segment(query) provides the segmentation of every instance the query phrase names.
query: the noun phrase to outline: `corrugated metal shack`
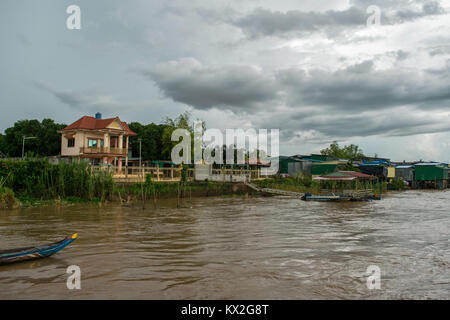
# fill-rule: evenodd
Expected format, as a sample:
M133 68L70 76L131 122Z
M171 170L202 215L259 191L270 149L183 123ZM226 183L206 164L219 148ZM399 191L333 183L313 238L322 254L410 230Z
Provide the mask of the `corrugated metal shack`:
M397 165L395 169L395 177L399 179L403 180L407 182L411 185L413 184L414 178L414 166L412 165Z
M447 165L439 163L417 163L414 167L414 178L416 186L420 188L435 188L442 189L448 187L449 169Z
M362 163L364 164L359 164L358 167L361 171L363 173L370 175L376 176L378 179L383 181L386 180L388 174L388 170L386 165L377 163Z
M316 176L325 175L335 172L337 169L337 164L335 163L329 164L331 163L313 163L312 165L311 172L312 176Z
M279 174L289 174L289 163L294 163L301 162L301 160L295 157L285 156L279 156Z
M306 175L310 176L312 171L312 161L308 160L301 160L297 162L289 162L288 165L288 173L290 176L305 175Z

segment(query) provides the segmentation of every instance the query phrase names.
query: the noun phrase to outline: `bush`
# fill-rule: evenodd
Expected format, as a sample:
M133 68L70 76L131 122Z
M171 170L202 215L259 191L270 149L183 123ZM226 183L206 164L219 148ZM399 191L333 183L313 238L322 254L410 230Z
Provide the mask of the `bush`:
M89 166L86 162L74 163L60 163L56 165L49 163L47 159L35 159L14 161L12 160L6 160L0 161L0 177L3 181L3 185L13 190L20 197L33 197L43 199L53 199L63 197L77 197L89 200L99 199L103 200L111 198L114 187L114 182L110 173L106 171L91 171Z
M406 189L406 186L403 180L395 178L396 179L392 179L392 180L388 185L388 189L391 190L402 190Z
M17 202L16 201L14 193L12 190L6 187L0 187L0 209L7 209L14 208Z

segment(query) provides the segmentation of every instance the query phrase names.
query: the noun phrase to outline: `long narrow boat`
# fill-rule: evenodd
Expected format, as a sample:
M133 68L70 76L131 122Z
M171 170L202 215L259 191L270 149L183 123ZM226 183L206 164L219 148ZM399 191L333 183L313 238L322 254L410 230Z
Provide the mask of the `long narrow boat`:
M348 200L350 199L346 198L336 195L313 195L309 193L307 193L301 197L301 200L308 201L341 201Z
M14 249L4 250L0 250L0 265L5 264L24 261L37 259L47 257L52 255L58 252L64 248L72 242L77 238L77 233L67 237L60 241L46 245L34 247L30 247Z
M305 193L301 198L301 200L308 201L364 201L381 200L381 197L374 195L370 195L359 197L348 196L336 195L313 195L309 193Z

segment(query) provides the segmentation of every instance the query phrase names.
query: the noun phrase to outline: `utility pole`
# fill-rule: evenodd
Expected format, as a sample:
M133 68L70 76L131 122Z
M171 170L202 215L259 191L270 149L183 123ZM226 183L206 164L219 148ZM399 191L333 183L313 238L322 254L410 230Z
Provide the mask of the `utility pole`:
M31 139L35 139L38 137L34 137L30 136L30 137L23 136L22 151L22 161L24 158L24 152L25 140Z
M139 138L139 162L140 174L142 174L142 159L141 152L142 144L142 140L143 139Z

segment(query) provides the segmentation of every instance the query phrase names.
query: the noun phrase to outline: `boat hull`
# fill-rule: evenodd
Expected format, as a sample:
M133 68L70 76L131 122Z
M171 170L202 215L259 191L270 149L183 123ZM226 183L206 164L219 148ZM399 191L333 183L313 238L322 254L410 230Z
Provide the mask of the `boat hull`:
M349 200L347 199L343 199L339 197L335 197L319 196L309 196L311 197L306 197L302 198L302 200L307 201L340 201Z
M377 196L369 196L357 198L357 197L346 196L328 195L313 195L309 193L307 193L301 197L301 200L306 201L359 201L364 201L381 200L381 197Z
M58 252L64 248L75 240L78 234L74 234L74 235L67 237L60 241L46 245L42 246L22 248L16 249L4 250L0 250L0 265L32 260L38 259L50 256Z

